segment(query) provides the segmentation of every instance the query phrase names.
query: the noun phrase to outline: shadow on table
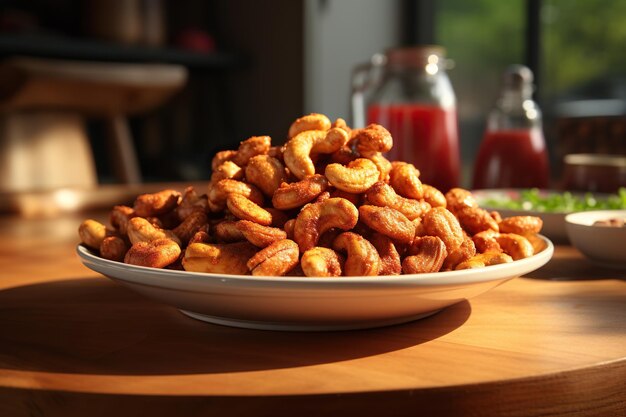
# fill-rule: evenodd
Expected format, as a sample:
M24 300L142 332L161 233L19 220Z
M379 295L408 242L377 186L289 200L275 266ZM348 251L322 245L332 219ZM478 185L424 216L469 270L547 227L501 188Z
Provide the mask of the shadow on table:
M552 258L549 263L528 275L527 278L541 279L559 281L573 281L596 280L615 279L626 280L626 270L606 267L596 264L586 258L571 258Z
M245 330L204 323L185 317L174 308L154 303L106 279L78 279L23 286L0 291L0 356L3 368L25 370L92 374L137 375L215 373L287 368L356 359L411 347L440 337L460 327L472 313L469 302L463 301L427 318L411 323L375 329L353 331L304 333Z

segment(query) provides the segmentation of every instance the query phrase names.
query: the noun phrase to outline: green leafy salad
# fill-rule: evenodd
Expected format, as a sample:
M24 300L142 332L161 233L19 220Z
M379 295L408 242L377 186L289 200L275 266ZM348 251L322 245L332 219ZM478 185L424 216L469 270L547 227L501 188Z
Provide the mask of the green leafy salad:
M604 194L600 197L590 193L579 194L568 192L547 192L534 188L532 189L521 190L516 198L503 196L500 198L487 198L481 202L481 206L485 207L516 210L521 210L543 212L571 212L593 210L620 209L626 209L626 188L620 188L617 194Z

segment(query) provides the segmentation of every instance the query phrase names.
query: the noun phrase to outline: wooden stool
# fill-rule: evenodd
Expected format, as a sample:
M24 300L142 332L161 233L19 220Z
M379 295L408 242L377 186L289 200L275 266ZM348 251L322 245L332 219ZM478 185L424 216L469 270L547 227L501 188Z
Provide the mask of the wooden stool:
M177 65L101 63L29 58L11 58L0 63L0 192L15 192L70 187L94 187L97 183L94 160L85 130L84 117L103 118L107 124L107 132L111 145L110 160L118 181L125 183L141 183L141 175L127 119L131 115L148 111L161 105L185 84L187 76L186 68Z

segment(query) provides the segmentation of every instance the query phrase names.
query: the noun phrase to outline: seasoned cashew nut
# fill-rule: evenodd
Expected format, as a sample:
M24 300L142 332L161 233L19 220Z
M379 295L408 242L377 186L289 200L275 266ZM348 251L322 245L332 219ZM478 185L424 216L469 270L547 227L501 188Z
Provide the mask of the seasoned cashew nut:
M267 154L271 144L271 138L268 136L254 136L240 143L238 150L231 160L240 167L245 167L251 158L257 155Z
M405 216L400 212L389 207L381 207L370 205L362 205L359 209L360 219L370 228L399 242L408 243L413 241L415 234L415 225Z
M212 171L214 171L221 165L225 162L227 161L231 161L234 156L236 155L237 151L235 150L224 150L216 153L213 158L212 161L211 167Z
M340 198L329 198L329 199L319 203L310 204L304 207L297 216L293 233L295 242L297 242L301 252L304 252L316 246L321 235L328 230L334 227L343 230L350 230L356 225L359 213L356 207L347 200Z
M171 231L179 238L183 245L186 245L199 229L207 224L208 220L206 214L202 211L197 210L188 215L182 223Z
M298 264L299 254L299 249L297 244L293 240L284 239L286 240L277 241L258 252L247 261L247 266L251 273L256 276L282 276L286 274Z
M373 233L369 240L376 249L380 258L380 266L379 275L397 275L401 273L401 259L394 243L389 237L379 233Z
M201 211L205 213L208 211L208 203L206 195L199 196L195 190L194 187L190 186L185 189L181 200L179 206L175 210L177 216L180 221L182 221L188 217L192 212L197 211Z
M524 236L531 244L533 248L533 254L536 254L544 250L547 246L546 241L535 234L530 234L532 235L524 235Z
M135 217L130 219L127 231L128 238L132 244L140 242L148 242L161 239L169 239L175 241L180 247L181 241L172 231L158 228L154 226L147 220L141 217Z
M268 246L276 241L283 240L287 238L286 232L278 228L265 226L246 220L241 220L235 223L235 227L241 232L245 239L254 245L262 248Z
M224 179L209 187L209 205L212 211L217 212L221 211L225 208L227 195L232 193L239 194L247 198L251 201L259 205L263 205L264 199L263 194L253 185L239 181L230 179Z
M342 148L348 140L348 134L343 130L338 128L334 128L327 131L319 130L307 130L298 134L287 142L285 146L284 156L284 160L291 173L300 180L315 174L315 166L311 158L311 154L323 153L328 154L333 153Z
M110 214L110 222L112 226L116 229L124 236L127 232L127 227L130 219L136 216L135 212L131 207L120 205L115 205Z
M333 249L347 254L344 269L344 275L349 276L378 276L380 268L380 257L375 247L366 239L358 234L350 232L344 232L339 235L333 243Z
M420 217L431 208L430 204L424 201L405 198L398 195L392 187L383 182L379 181L372 186L366 193L366 199L370 204L381 207L390 207L404 214L410 221Z
M346 121L342 118L338 118L332 123L331 128L340 128L347 132L350 136L352 129L347 125Z
M345 260L342 256L331 249L323 247L314 247L314 248L307 250L302 256L300 263L302 269L305 275L309 277L334 277L341 276Z
M502 233L497 236L496 240L504 252L509 255L515 260L526 258L531 256L535 253L532 244L524 237L520 235L511 233Z
M181 197L181 193L175 190L171 190L167 189L156 193L139 195L134 202L134 210L136 215L142 217L158 216L173 210L178 204L179 200Z
M207 223L206 225L202 227L194 234L190 240L189 239L188 245L194 243L209 243L212 241L211 237L208 232L209 230L209 226ZM182 269L182 264L181 267Z
M83 244L93 249L99 250L100 246L107 235L107 231L106 226L93 219L87 219L81 223L78 230L79 236Z
M221 244L197 243L192 243L186 248L182 262L182 266L186 271L227 274L232 274L245 275L249 273L246 263L256 252L258 248L248 242L239 242L235 243Z
M456 214L459 210L466 207L473 208L479 207L475 198L471 192L465 189L456 187L458 188L453 188L446 192L445 196L447 203L447 207L451 212Z
M290 219L290 217L287 213L275 208L271 207L265 207L264 209L270 213L272 217L272 221L271 226L276 227L282 228L286 222Z
M451 251L445 259L442 267L440 268L443 270L454 270L457 265L476 255L476 247L473 240L469 236L465 236L463 243L457 248Z
M249 160L248 164L245 169L246 178L248 182L255 185L267 196L272 197L275 191L286 178L285 167L278 159L265 155L257 155Z
M391 162L380 153L375 153L366 157L366 158L371 160L376 166L379 172L379 181L388 181L390 172L392 168Z
M297 219L290 219L284 223L283 228L287 235L287 238L293 240L294 238L294 231L296 220Z
M352 150L349 146L344 146L338 150L330 155L330 163L338 163L344 165L346 165L351 162L360 157L357 153Z
M300 207L313 200L328 188L328 182L323 175L316 174L300 181L288 184L286 183L281 184L280 188L276 189L272 198L272 204L276 209L286 210Z
M422 220L427 235L436 236L440 238L444 243L449 254L463 243L464 237L463 231L456 217L448 210L442 207L435 207L428 211L424 216Z
M213 234L218 241L227 243L238 242L246 240L243 234L237 227L237 221L226 220L216 224L213 228Z
M318 130L325 131L331 129L331 123L327 116L321 114L315 113L311 113L311 114L303 116L295 120L290 127L288 133L288 137L292 138L304 131L314 130Z
M124 263L141 266L157 268L163 268L173 263L179 258L181 251L179 244L170 239L159 239L147 242L141 241L133 244L124 257Z
M487 211L479 207L460 207L455 213L463 229L472 235L487 230L499 231L498 225L496 222Z
M475 245L476 249L479 253L484 253L489 251L498 253L502 252L502 249L498 243L496 239L498 233L490 229L478 233L472 236L472 239Z
M543 222L541 218L533 216L512 216L501 220L499 223L499 230L503 233L513 233L521 235L530 235L539 233L543 225Z
M371 124L364 128L357 130L353 136L352 140L358 153L363 156L367 157L377 153L383 153L387 152L392 148L393 144L392 136L389 131L379 124Z
M212 174L210 179L211 183L216 183L223 179L230 179L239 180L243 178L244 174L244 170L238 165L231 161L226 161L213 170Z
M447 207L447 201L445 195L440 191L436 188L430 185L422 183L423 197L424 201L428 203L432 207Z
M423 198L423 187L419 178L420 174L419 170L414 165L403 162L394 161L389 175L389 183L397 193L405 197L419 200Z
M126 242L121 238L117 236L109 236L105 237L100 246L100 256L106 259L121 262L123 261L127 252L129 248Z
M493 265L512 262L513 260L508 254L499 252L493 252L489 251L484 253L478 254L472 257L467 260L462 262L456 266L455 270L471 269L476 268L480 268Z
M272 216L269 212L242 195L233 193L227 196L227 206L231 213L239 219L252 221L265 226L271 225L272 221Z
M358 158L345 166L335 163L327 164L325 171L326 178L333 186L343 191L356 194L362 193L368 190L372 185L378 181L380 174L375 164L368 159L362 158Z
M437 272L441 269L444 262L448 254L445 244L439 237L433 236L423 236L415 239L410 250L411 255L406 257L402 263L402 269L405 274L415 274Z

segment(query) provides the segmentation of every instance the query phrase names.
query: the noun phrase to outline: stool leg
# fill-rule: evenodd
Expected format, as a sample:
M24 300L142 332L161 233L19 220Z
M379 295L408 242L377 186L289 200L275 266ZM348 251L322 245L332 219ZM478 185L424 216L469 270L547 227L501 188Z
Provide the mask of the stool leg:
M113 169L116 176L122 183L133 184L141 183L142 181L138 159L133 145L131 132L128 124L128 120L123 116L117 115L106 120L107 129L112 149L111 154Z

